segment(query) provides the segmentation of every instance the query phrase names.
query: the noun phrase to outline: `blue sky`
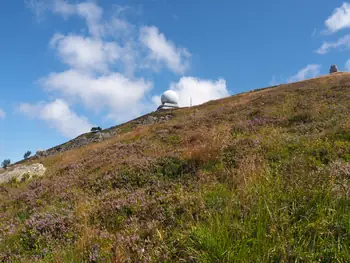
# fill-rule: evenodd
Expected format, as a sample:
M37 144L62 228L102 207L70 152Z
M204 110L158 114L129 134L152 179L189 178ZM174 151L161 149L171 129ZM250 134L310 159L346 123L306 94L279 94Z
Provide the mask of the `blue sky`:
M328 73L331 64L337 64L342 71L350 71L350 53L350 3L336 0L244 1L218 0L102 0L98 1L58 0L16 0L3 3L0 10L1 53L0 68L1 91L0 102L0 160L7 158L16 161L21 159L26 150L46 149L71 139L97 125L106 128L128 120L156 109L159 97L165 90L172 89L179 93L181 106L188 106L190 96L196 104L261 87L300 80Z

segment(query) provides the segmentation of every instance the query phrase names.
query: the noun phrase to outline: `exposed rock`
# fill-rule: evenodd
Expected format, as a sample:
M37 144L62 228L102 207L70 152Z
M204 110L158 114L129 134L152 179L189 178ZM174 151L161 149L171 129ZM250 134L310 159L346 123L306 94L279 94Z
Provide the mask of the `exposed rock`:
M86 134L85 134L78 137L66 143L49 149L45 151L38 151L35 156L40 158L41 157L51 156L60 152L64 152L75 148L80 148L91 143L103 141L104 140L110 138L116 134L116 132L97 132L91 133L93 132Z
M39 157L43 157L47 156L47 152L44 150L40 150L36 152L35 156Z
M338 72L338 67L336 65L332 65L330 69L330 74Z
M104 140L110 138L114 136L115 134L111 132L103 132L105 133L101 133L102 137Z
M157 122L157 118L158 117L148 116L145 122L148 124L153 124Z
M139 119L137 122L137 124L142 125L147 125L159 123L165 122L169 120L174 116L170 115L166 115L164 116L148 116L145 118Z
M102 136L101 132L97 132L99 133L96 133L95 138L97 141L102 141L103 140L103 136Z
M34 157L38 158L50 156L76 148L80 148L91 143L98 142L108 139L118 134L119 129L121 126L119 125L106 130L99 131L99 130L82 135L66 143L54 147L44 151L38 151ZM164 116L155 116L149 115L143 116L137 119L129 122L138 125L148 125L166 122L170 120L174 115L168 114Z
M17 180L15 181L19 182L25 179L29 180L34 176L43 176L46 170L46 169L42 164L36 163L38 164L27 165L23 165L15 167L13 170L4 170L0 171L0 184L8 182L12 180Z
M88 144L88 139L84 136L80 136L82 137L78 137L75 141L76 144L85 145L87 142Z

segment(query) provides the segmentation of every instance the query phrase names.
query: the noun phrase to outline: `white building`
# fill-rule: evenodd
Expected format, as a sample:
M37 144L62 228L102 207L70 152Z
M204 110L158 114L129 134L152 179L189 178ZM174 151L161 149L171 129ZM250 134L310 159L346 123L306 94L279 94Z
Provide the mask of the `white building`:
M179 101L179 97L178 95L175 91L171 90L168 90L164 92L161 97L161 102L163 104L158 107L158 110L166 109L170 109L179 108L179 104L178 106Z

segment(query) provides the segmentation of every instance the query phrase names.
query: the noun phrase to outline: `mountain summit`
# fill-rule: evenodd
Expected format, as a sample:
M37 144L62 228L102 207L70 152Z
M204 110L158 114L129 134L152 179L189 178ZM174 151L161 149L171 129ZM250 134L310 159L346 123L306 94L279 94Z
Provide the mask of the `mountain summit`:
M27 177L22 175L21 180L11 180L0 185L0 262L350 262L350 199L350 73L336 73L304 81L261 89L206 103L200 106L155 112L119 126L101 132L82 135L76 139L24 161L18 165L42 164L46 170L44 175Z

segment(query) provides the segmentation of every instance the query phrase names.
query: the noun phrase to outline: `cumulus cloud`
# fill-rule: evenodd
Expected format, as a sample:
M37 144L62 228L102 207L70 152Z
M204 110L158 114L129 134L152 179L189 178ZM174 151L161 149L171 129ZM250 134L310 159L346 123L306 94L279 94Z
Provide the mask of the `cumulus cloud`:
M161 105L161 96L160 95L156 95L152 97L152 102L157 106Z
M350 3L344 2L341 7L335 9L332 14L325 22L326 27L328 32L333 33L343 29L348 28L350 27Z
M48 103L43 102L36 104L31 104L25 103L21 104L19 108L20 112L29 116L35 118L42 120L48 123L50 127L55 129L59 131L62 135L68 138L72 138L89 131L93 125L88 122L87 117L79 116L70 109L68 104L64 101L60 99L56 99L55 101Z
M55 34L51 40L50 44L52 48L56 50L61 60L72 67L77 69L98 71L99 72L104 72L108 71L109 65L115 63L120 57L121 51L122 49L114 42L109 42L98 39L88 37L84 37L75 35L71 35L65 36L61 34Z
M64 0L54 0L54 3L52 7L52 11L63 16L67 18L68 17L73 15L77 15L85 19L90 33L94 37L98 37L104 34L104 27L102 23L101 24L101 20L103 13L103 9L93 2L84 2L75 4L71 4Z
M286 77L282 75L274 75L269 83L270 86L274 86L279 85L285 83L290 83L304 80L310 78L317 77L320 73L321 65L317 64L310 64L305 67L299 70L295 75L288 77Z
M324 42L320 48L315 51L316 53L320 54L324 54L328 53L330 49L342 48L343 49L349 49L350 47L350 35L348 34L334 42Z
M25 0L32 2L31 6L42 6L42 12L49 10L65 18L76 16L85 20L89 32L89 36L80 36L72 33L66 36L57 33L52 39L51 46L56 49L63 62L74 68L85 69L86 62L91 60L89 67L92 65L101 72L103 68L106 69L106 64L111 64L118 62L118 70L123 70L126 75L133 76L136 70L146 68L158 71L161 67L165 67L177 74L182 74L188 69L189 65L190 52L185 48L179 48L154 26L149 27L145 26L140 28L128 22L123 15L127 10L130 11L130 7L115 6L115 13L111 16L105 16L104 11L97 2L91 1L76 2L64 0L52 0L48 1L40 0ZM105 60L109 57L109 61Z
M6 118L6 114L4 110L0 108L0 119L5 119Z
M288 78L287 81L288 83L300 81L310 78L313 78L319 75L320 73L320 71L321 65L317 64L310 64L300 70L295 75Z
M158 70L163 67L176 74L183 74L189 69L191 53L185 48L179 46L169 39L155 26L139 26L129 23L122 14L125 10L119 7L112 16L106 16L103 9L94 1L84 1L51 0L45 1L48 10L66 19L73 17L77 17L85 21L87 30L84 34L77 32L72 32L64 34L55 33L50 41L50 46L56 53L61 62L69 67L65 71L59 72L53 72L42 78L38 82L51 97L64 98L49 103L27 104L21 104L21 111L29 115L45 121L68 137L72 137L88 130L91 126L88 120L84 117L79 116L70 109L69 105L82 106L80 109L101 114L118 122L128 120L154 108L152 102L159 104L160 96L149 97L149 93L153 86L152 82L139 77L142 70ZM197 105L213 99L218 99L229 95L225 80L221 79L213 81L191 77L183 77L176 83L172 83L170 88L176 91L180 97L180 106L189 106L191 96L193 105Z
M76 98L84 104L86 108L93 110L101 110L106 106L111 113L111 114L122 113L127 113L132 109L136 108L138 104L149 90L152 88L152 83L146 81L142 79L131 80L119 73L112 73L98 77L93 76L89 74L78 71L72 69L61 73L53 73L47 77L40 80L40 82L48 91L57 91L69 98Z
M85 18L88 26L89 31L91 35L96 37L101 35L104 34L104 28L100 21L100 20L102 16L103 12L102 8L101 8L94 3L92 2L82 2L84 3L77 4L77 12L80 16Z
M172 83L170 88L179 94L179 106L185 107L190 105L190 101L192 97L192 105L199 105L211 100L219 99L225 97L230 96L226 86L226 82L223 78L216 81L210 80L201 79L193 77L183 77L176 83ZM160 103L160 96L154 96L152 99L153 102L159 105Z
M115 36L116 37L126 37L133 33L135 29L135 26L123 19L117 17L113 17L110 22L110 23L106 25L107 31L110 34Z
M189 62L188 60L191 55L185 48L176 47L174 43L166 39L165 34L160 33L157 27L151 26L152 27L145 26L140 29L140 40L151 52L149 58L160 63L164 63L169 69L176 73L183 74L187 70L189 66Z

